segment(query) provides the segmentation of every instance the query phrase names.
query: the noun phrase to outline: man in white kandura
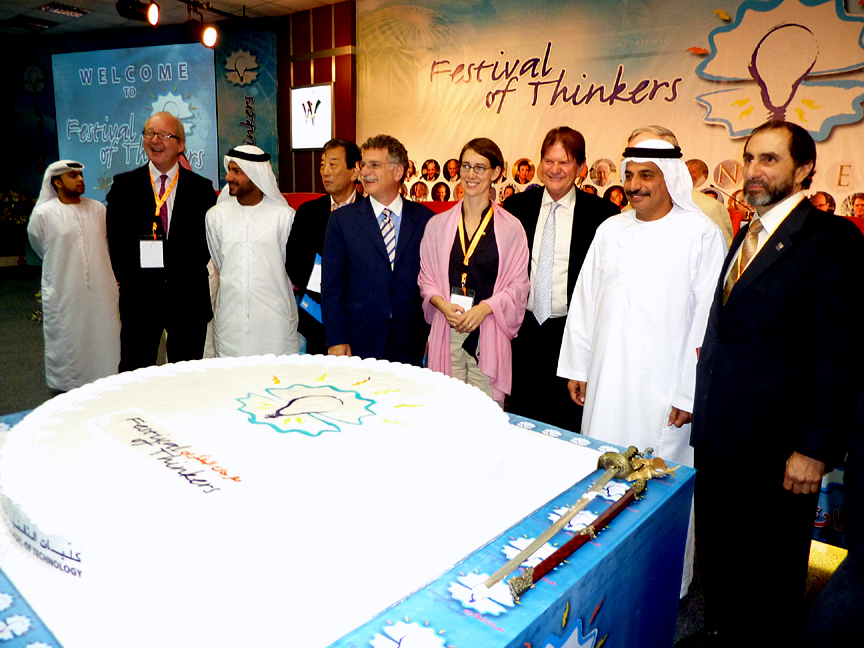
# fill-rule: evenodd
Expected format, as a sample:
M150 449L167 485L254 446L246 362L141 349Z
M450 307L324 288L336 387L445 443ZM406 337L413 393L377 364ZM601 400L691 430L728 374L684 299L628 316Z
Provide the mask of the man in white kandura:
M34 250L43 259L41 292L42 296L46 381L49 387L58 391L67 391L98 379L117 373L120 354L120 324L118 306L118 290L109 258L106 228L106 209L103 204L83 196L85 189L82 164L69 160L61 160L50 165L44 175L42 188L28 225L28 234Z
M690 423L694 399L696 364L717 280L726 250L722 232L691 200L692 182L678 147L658 139L630 140L622 166L625 192L634 209L608 218L598 229L584 261L571 302L558 365L558 375L567 379L572 400L584 407L582 433L624 446L653 447L656 456L693 466L693 450L689 447ZM692 578L692 515L682 593L683 597Z
M270 155L255 146L241 145L229 151L224 158L227 185L220 194L217 204L208 211L206 217L206 234L211 256L219 274L219 281L214 322L216 356L231 357L265 354L292 354L298 352L300 343L297 331L298 315L290 281L285 270L286 245L295 214L279 190L270 162Z

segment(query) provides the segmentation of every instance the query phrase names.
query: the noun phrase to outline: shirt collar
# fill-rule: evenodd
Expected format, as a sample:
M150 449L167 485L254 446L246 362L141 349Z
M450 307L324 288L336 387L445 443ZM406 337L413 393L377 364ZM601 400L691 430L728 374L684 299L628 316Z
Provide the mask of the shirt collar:
M784 199L772 207L763 215L759 217L759 219L767 236L770 237L779 226L804 197L803 191L799 191Z
M334 199L332 195L329 196L331 204L331 210L333 209L351 204L355 202L357 194L356 190L351 193L349 197L346 201L341 203L337 203Z
M568 193L557 202L565 209L572 212L575 207L576 197L576 189L575 184ZM544 187L543 195L541 203L541 207L546 207L555 202L549 194L547 189Z
M380 217L381 214L385 208L389 208L393 215L397 216L401 216L403 201L401 195L397 195L396 199L391 204L387 205L382 204L373 197L369 196L370 201L376 218Z
M148 164L151 176L154 182L159 180L163 174L163 172L159 171L151 161ZM177 173L179 169L179 161L169 170L164 174L168 176L168 181L166 182L171 182Z

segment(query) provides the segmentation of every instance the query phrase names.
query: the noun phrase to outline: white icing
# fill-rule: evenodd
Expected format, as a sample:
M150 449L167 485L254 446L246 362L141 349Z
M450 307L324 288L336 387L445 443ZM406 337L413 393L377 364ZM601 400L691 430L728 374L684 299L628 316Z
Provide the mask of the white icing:
M594 469L599 453L509 425L501 409L477 389L428 370L358 358L264 356L260 358L222 359L153 367L105 379L50 400L0 439L0 497L5 513L0 529L0 564L66 648L151 647L155 645L201 645L224 648L268 642L307 647L325 646L434 578ZM46 561L21 544L35 534L38 551L60 565ZM74 576L61 565L78 565Z

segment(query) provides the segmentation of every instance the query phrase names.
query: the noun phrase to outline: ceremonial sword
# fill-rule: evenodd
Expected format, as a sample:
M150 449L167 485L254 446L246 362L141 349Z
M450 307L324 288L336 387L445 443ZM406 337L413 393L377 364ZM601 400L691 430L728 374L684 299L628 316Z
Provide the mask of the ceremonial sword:
M627 490L623 496L600 514L591 524L578 531L576 535L535 567L529 567L521 574L510 579L508 586L514 601L519 602L520 596L570 556L578 549L589 541L625 508L640 496L646 487L645 481L640 479L637 484Z
M512 572L550 539L566 526L569 522L593 500L613 478L627 478L635 469L631 460L639 454L638 449L634 446L630 446L622 453L609 452L601 455L598 460L598 469L606 469L594 485L553 524L529 545L488 578L484 583L489 589ZM650 454L654 450L646 449L644 454Z

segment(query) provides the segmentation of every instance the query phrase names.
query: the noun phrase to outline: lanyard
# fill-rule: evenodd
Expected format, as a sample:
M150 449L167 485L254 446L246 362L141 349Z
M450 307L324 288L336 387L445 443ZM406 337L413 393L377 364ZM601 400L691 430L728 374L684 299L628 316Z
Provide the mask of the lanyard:
M156 205L155 211L155 215L159 216L162 207L168 199L178 180L180 175L179 170L161 197L158 194L155 185L155 181L150 174L151 186L152 186Z
M464 213L460 218L458 224L458 229L461 247L464 255L463 264L463 271L461 277L462 288L463 294L466 294L466 288L467 274L466 270L469 264L470 259L474 252L488 225L492 218L493 212L493 207L491 203L481 223L472 238L470 244L466 250L466 243L464 223Z

